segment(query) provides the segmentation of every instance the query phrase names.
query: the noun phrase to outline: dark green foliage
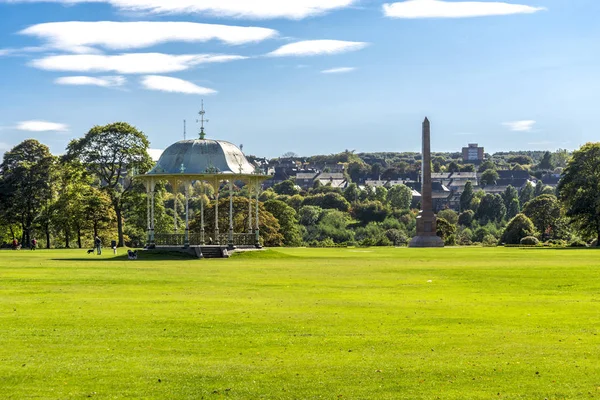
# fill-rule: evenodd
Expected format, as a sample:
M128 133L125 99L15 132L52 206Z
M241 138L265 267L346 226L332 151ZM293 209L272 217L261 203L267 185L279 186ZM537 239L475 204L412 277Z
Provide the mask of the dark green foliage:
M300 223L305 226L311 226L317 224L323 212L322 208L315 206L304 206L300 208L298 214Z
M510 220L520 212L520 206L519 199L517 198L513 198L507 208L506 217L506 218Z
M350 204L341 194L337 193L329 193L323 194L312 195L305 197L302 203L302 206L310 205L319 207L325 209L335 209L343 212L347 212L350 208Z
M503 233L501 238L501 242L507 244L520 244L521 239L528 236L534 236L535 232L535 227L531 220L527 216L523 214L519 214L510 220L505 229Z
M445 210L440 211L437 215L438 218L442 218L449 222L450 224L455 225L458 223L458 214L453 210L449 209L445 209Z
M522 155L515 155L517 156L513 156L509 157L507 161L512 164L529 165L533 163L533 161L530 156Z
M496 168L495 164L491 161L489 160L487 160L481 164L478 170L479 173L482 173L488 170L495 170Z
M474 195L473 186L471 182L470 181L465 184L464 190L460 197L460 210L464 212L465 211L471 209L471 205Z
M519 195L517 190L511 185L509 185L502 195L503 200L506 208L508 209L513 201L514 199L518 200ZM515 216L513 214L513 216L511 218Z
M589 238L593 237L600 238L600 143L588 143L574 153L565 169L557 190L566 210L566 215L574 226L578 227L582 234Z
M475 214L472 210L468 210L463 212L458 216L458 225L464 226L467 227L471 227L472 225Z
M438 218L437 221L437 228L436 235L445 240L450 236L455 234L456 232L456 226L452 224L446 220L442 218Z
M534 189L533 185L529 182L527 182L527 184L521 190L519 196L519 201L522 206L534 198Z
M545 170L553 170L554 166L552 162L552 155L549 151L545 152L538 166L538 169Z
M580 239L575 239L570 242L569 242L568 246L571 247L578 248L582 248L587 247L587 243L584 241Z
M480 184L483 186L494 185L495 183L499 178L499 176L497 172L493 169L489 169L482 173L480 180Z
M506 214L506 208L504 205L504 201L500 195L487 194L482 198L476 213L476 219L483 225L489 222L498 222L502 221Z
M390 204L393 208L404 210L409 209L412 202L412 190L404 184L399 184L401 185L396 185L389 189L387 195L387 199Z
M490 234L489 234L485 236L481 242L484 247L493 247L497 246L498 242L497 238L494 236Z
M528 236L521 239L520 242L521 245L537 245L539 244L539 240L536 237L532 236Z
M103 126L95 126L81 139L71 141L67 148L67 159L78 159L94 175L100 179L102 188L110 197L117 217L118 235L118 243L120 247L124 246L122 204L123 193L131 190L134 184L131 176L134 170L141 173L149 170L153 164L148 152L149 142L146 136L134 127L124 122L118 122Z
M387 207L379 201L369 201L364 203L356 204L352 207L352 213L353 217L360 221L364 224L368 224L370 222L382 222L390 215L390 211L388 207Z
M562 216L562 211L559 203L556 197L551 195L542 195L532 200L525 205L522 212L532 221L537 231L541 234L544 239L554 238L558 232L560 223Z
M350 203L356 202L359 201L360 197L360 190L356 184L352 183L348 185L343 194L345 199Z
M298 194L299 194L300 190L296 187L296 185L293 181L288 179L273 186L273 191L278 194L281 195L285 195L292 196Z
M280 232L283 236L283 244L286 246L299 246L302 242L302 238L297 223L297 214L295 210L282 201L276 200L270 200L264 203L264 207L269 212L278 220L280 227Z

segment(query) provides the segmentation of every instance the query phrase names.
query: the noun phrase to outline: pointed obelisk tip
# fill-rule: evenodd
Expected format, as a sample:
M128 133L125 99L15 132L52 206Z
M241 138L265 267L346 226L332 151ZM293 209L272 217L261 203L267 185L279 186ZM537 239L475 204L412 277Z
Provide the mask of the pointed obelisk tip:
M426 124L430 123L429 122L429 120L426 116L424 122Z

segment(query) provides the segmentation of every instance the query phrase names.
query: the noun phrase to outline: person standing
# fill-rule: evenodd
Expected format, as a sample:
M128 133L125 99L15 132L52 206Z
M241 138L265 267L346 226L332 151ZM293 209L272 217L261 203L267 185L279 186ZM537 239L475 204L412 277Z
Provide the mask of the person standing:
M31 250L36 250L37 245L37 241L34 237L31 241Z
M94 243L96 250L97 255L101 255L102 249L102 244L101 239L97 236L96 235Z
M111 247L113 250L114 255L118 254L117 253L117 242L114 240L112 240L111 243Z

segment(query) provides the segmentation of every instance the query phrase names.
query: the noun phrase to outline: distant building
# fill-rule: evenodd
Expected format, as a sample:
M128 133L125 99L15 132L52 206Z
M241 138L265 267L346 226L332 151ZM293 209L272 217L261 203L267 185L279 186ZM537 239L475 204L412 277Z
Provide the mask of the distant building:
M479 147L476 143L474 144L469 144L468 147L464 147L462 150L463 162L478 163L482 162L484 159L484 147Z

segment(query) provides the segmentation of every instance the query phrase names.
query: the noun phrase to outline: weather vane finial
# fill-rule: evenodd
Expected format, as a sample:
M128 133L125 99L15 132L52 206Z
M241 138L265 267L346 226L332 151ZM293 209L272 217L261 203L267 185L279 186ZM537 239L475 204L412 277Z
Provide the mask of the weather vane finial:
M208 123L210 121L209 120L204 118L206 113L204 109L203 100L202 101L202 105L201 110L199 113L200 117L201 117L197 122L201 123L200 139L202 140L205 139L204 123Z

